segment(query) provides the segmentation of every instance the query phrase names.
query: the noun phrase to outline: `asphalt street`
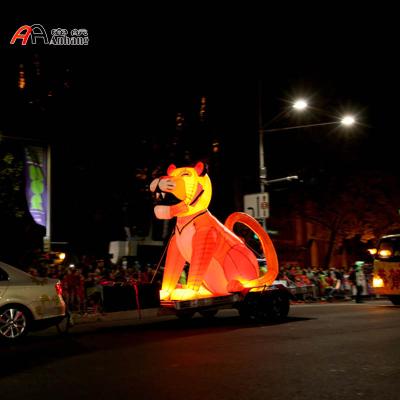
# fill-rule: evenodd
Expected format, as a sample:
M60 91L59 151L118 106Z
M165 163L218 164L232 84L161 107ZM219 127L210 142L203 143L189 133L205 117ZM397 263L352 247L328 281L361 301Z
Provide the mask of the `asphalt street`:
M345 399L378 398L382 400L394 400L400 397L400 309L383 300L356 304L352 302L293 305L288 320L283 323L244 323L233 310L222 311L211 321L198 316L185 323L172 316L157 317L154 309L145 311L142 319L138 321L136 312L117 313L99 318L80 319L68 335L59 336L54 328L32 334L17 345L0 347L1 360L0 377L2 399L116 399L291 399Z

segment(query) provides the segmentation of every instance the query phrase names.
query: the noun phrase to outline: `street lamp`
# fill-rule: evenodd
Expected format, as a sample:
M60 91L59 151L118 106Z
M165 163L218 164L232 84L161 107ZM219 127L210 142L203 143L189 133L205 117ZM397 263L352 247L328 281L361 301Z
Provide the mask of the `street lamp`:
M297 99L293 104L293 108L297 110L301 111L308 107L308 102L306 100L302 99Z
M267 171L266 166L264 160L264 132L271 132L280 130L291 129L289 128L282 128L265 130L265 124L262 123L261 98L261 93L260 91L259 107L260 107L259 112L259 163L260 185L260 192L263 193L265 192L265 185L267 181ZM292 108L296 110L297 112L301 112L305 110L308 106L308 102L304 98L300 98L292 102Z
M307 124L285 127L269 129L264 129L264 125L260 125L259 132L259 160L260 182L260 189L261 193L265 192L265 185L268 183L267 178L267 170L264 159L264 133L270 133L298 129L315 127L319 126L334 125L342 125L346 127L350 127L356 123L356 119L353 115L347 114L340 119L333 121L323 122L319 123ZM308 103L302 99L298 99L293 104L293 108L299 111L303 111L304 109L308 107Z
M293 176L271 180L267 180L267 170L264 157L264 134L268 133L313 127L331 125L342 125L346 127L350 127L356 123L355 117L349 114L344 116L340 119L333 121L309 124L298 125L294 126L270 129L265 129L265 125L262 123L261 110L260 108L259 123L259 164L260 192L265 194L265 188L269 183L273 183L285 181L290 181L298 179L298 176ZM307 101L303 99L297 99L292 106L296 111L304 111L308 106ZM265 229L265 218L262 218L262 224Z
M355 122L355 121L354 117L350 115L347 115L342 118L341 123L346 126L350 126L354 124Z

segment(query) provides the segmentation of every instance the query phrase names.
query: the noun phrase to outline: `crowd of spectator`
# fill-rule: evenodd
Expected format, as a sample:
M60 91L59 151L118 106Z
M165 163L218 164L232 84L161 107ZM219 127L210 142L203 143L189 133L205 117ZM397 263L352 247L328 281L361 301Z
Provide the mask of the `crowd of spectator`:
M135 285L152 284L161 286L162 274L162 267L158 270L156 265L141 263L137 260L123 258L117 263L113 263L110 258L98 259L88 256L82 256L76 259L74 264L54 261L45 256L31 265L28 272L35 276L54 278L61 280L65 300L71 310L83 312L93 309L101 309L104 299L104 287L118 285ZM280 267L277 280L284 281L298 301L330 301L334 299L349 299L354 298L356 291L356 285L352 276L353 267L339 269L332 267L327 269L287 265ZM368 265L365 266L362 285L364 294L373 294L370 285ZM185 284L189 266L186 265L179 281L180 284Z
M161 285L161 271L157 271L156 265L146 264L142 264L138 261L132 261L124 258L118 263L111 262L110 258L100 259L96 259L95 257L81 256L73 263L53 262L45 257L43 257L31 266L27 272L34 276L46 277L60 280L62 285L63 292L63 296L70 310L76 311L84 313L93 309L101 311L104 300L104 286L131 286L147 284Z
M319 268L313 267L304 268L289 265L280 268L277 280L283 280L292 288L298 301L317 300L330 301L336 298L351 299L356 295L358 285L354 277L355 266L344 268L337 268L333 267L327 268ZM373 293L370 282L371 278L371 272L370 267L367 263L362 270L361 283L363 295L372 295Z

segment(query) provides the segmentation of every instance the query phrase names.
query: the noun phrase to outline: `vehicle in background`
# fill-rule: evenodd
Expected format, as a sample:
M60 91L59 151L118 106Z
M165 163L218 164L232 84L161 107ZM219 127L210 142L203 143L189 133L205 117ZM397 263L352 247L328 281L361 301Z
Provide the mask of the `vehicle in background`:
M374 258L373 265L373 274L372 285L375 293L379 295L384 295L396 305L400 305L400 234L396 234L394 235L386 235L381 237L378 242L376 248L368 250Z
M54 325L56 326L63 324L67 316L66 307L62 295L62 290L60 281L56 279L40 278L29 275L21 270L0 261L0 340L11 342L21 338L31 331L40 329L44 329Z

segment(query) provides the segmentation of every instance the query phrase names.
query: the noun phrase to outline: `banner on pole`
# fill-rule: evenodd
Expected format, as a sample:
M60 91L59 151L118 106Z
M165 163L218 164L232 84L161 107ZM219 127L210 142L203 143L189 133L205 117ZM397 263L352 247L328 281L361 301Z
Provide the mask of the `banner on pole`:
M47 150L45 147L35 146L27 146L25 149L25 159L26 181L26 194L29 210L35 222L40 225L46 227L46 221L48 209L47 200Z

